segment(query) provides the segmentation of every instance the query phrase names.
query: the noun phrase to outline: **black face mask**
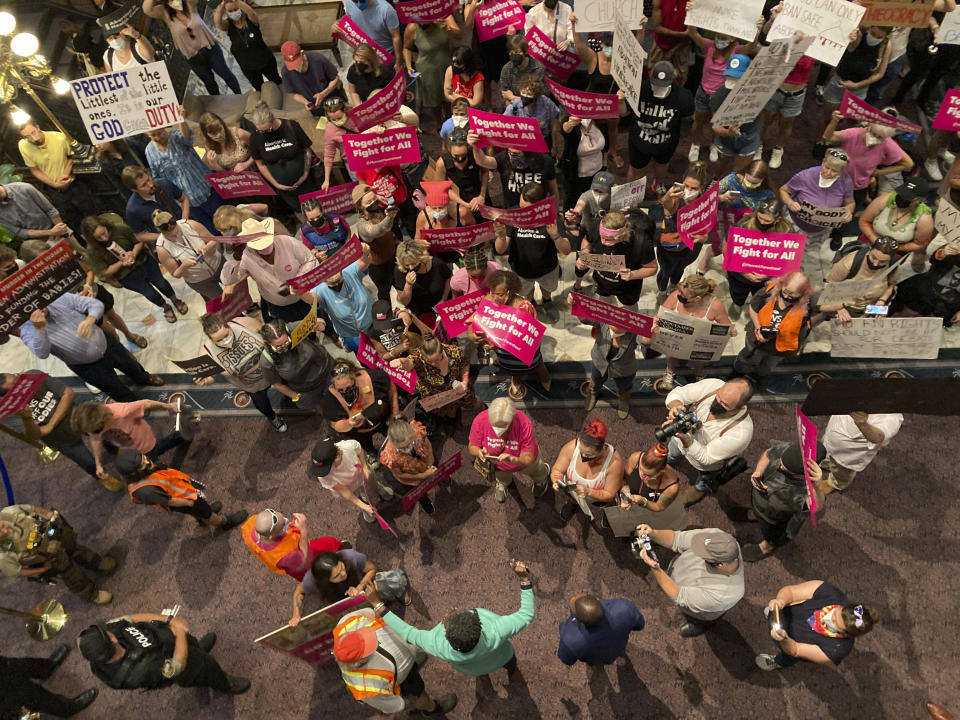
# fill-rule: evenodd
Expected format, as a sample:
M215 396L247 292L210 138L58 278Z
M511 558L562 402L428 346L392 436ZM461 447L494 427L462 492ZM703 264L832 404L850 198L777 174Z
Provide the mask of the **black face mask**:
M348 388L339 390L340 395L341 395L346 403L351 406L355 403L359 395L359 389L356 384L354 384Z
M762 230L767 231L773 228L776 223L763 223L758 220L757 223L758 228Z
M902 197L898 195L894 197L896 207L900 209L907 209L911 205L912 201L906 198Z
M781 301L787 305L792 305L799 301L799 298L792 298L794 297L789 298L785 297L781 292L780 297Z
M523 106L525 107L530 105L536 101L536 98L534 97L521 96L521 101Z
M310 225L316 229L321 229L327 225L327 218L323 215L318 216L320 217L310 220L309 221Z
M366 73L370 72L370 67L366 63L356 62L355 65L358 72L362 73Z
M460 65L453 64L451 67L452 72L456 74L461 74L465 72L465 70L464 66Z
M721 405L718 401L714 400L711 405L709 412L715 416L723 415L729 412L725 407Z
M371 204L364 207L364 209L367 213L371 215L379 213L380 209L379 201Z
M343 288L344 282L339 282L341 283L335 284L327 283L327 287L332 291L337 293Z
M524 60L526 56L522 54L517 55L511 55L510 58L511 61L514 66L519 66Z
M685 305L693 301L691 300L693 299L678 294L677 299L681 304Z
M581 451L580 456L581 460L586 464L596 464L599 460L599 456L595 456L591 457L585 456Z
M887 263L883 263L883 262L875 264L869 257L866 259L866 263L869 269L874 270L879 270L887 267Z
M526 168L529 165L523 155L515 155L508 153L508 157L511 165L513 168L520 169Z

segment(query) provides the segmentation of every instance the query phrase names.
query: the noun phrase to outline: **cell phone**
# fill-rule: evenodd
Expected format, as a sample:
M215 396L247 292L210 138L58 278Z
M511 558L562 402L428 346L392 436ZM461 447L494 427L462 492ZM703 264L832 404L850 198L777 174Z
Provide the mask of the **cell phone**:
M679 182L674 182L671 189L683 189L683 183Z
M202 259L203 255L202 251L198 251L194 257L195 258L193 258L195 262L199 262Z
M782 626L780 620L780 609L776 608L768 615L768 619L770 626L771 630L782 630Z
M879 315L886 316L889 311L889 307L885 305L867 305L865 309L865 313L871 315Z
M727 193L732 197L737 198L741 197L742 193L740 191L732 190L731 190Z

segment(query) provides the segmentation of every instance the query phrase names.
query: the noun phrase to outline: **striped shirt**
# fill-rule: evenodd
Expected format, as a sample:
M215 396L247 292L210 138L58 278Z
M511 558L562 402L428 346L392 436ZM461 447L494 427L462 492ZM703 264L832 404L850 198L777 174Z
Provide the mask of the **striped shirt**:
M185 138L179 129L172 129L169 134L166 151L161 151L155 142L151 141L144 152L155 177L164 179L172 183L188 196L191 205L200 205L209 198L213 189L205 177L210 171L193 148L192 143Z
M103 316L104 306L98 299L67 293L54 300L47 306L48 314L44 330L38 330L29 320L20 327L20 338L36 357L43 359L52 354L68 365L79 365L92 363L102 358L106 350L107 340L102 330L94 324L89 335L83 338L77 336L77 328L86 317L92 316L98 319Z

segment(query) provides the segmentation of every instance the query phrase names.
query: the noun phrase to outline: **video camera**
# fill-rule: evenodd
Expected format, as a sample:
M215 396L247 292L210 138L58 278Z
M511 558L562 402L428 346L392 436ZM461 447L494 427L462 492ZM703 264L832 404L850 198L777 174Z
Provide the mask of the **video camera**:
M630 542L630 549L635 558L639 558L642 550L646 550L648 557L655 562L659 564L659 560L653 548L652 542L648 534L644 534L634 531L634 537Z
M676 434L681 433L686 433L694 429L700 425L700 421L692 411L686 410L680 410L677 414L674 420L655 430L655 436L658 442L665 443Z

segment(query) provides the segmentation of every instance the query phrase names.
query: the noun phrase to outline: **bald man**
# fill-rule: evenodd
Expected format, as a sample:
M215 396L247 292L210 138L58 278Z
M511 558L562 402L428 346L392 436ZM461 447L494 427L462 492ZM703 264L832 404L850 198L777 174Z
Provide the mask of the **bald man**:
M643 630L645 624L644 617L633 603L624 598L601 600L593 595L582 593L572 597L570 601L571 615L559 627L560 634L558 656L565 665L573 665L579 661L591 665L612 664L623 654L631 632Z
M334 537L321 537L308 541L306 517L302 514L294 513L291 520L278 511L268 508L250 517L242 525L243 540L252 553L269 569L278 574L286 574L301 582L309 569L314 557L321 552L335 552L346 546Z

